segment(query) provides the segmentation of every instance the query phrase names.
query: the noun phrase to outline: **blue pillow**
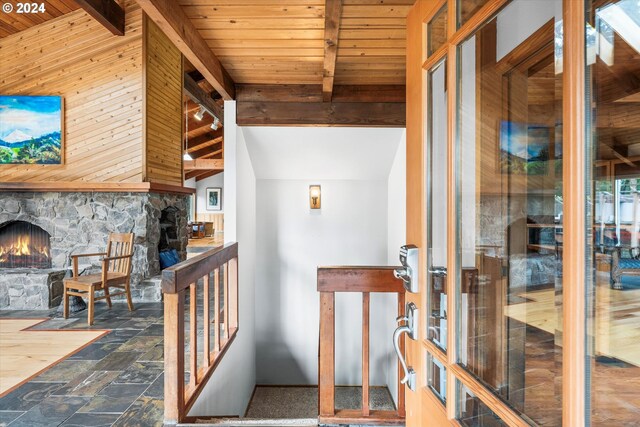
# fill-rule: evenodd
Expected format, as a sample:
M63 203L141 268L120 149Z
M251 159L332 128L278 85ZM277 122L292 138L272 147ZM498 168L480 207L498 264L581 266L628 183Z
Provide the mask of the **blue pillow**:
M161 270L172 266L180 262L179 256L178 255L177 250L173 249L168 250L164 250L159 253L160 262Z

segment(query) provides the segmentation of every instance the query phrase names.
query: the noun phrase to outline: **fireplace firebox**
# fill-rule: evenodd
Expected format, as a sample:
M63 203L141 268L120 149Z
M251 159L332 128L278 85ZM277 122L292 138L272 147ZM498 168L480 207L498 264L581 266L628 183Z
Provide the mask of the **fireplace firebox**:
M51 268L50 245L50 235L46 231L34 224L23 221L13 221L0 226L0 268L37 268L46 269Z

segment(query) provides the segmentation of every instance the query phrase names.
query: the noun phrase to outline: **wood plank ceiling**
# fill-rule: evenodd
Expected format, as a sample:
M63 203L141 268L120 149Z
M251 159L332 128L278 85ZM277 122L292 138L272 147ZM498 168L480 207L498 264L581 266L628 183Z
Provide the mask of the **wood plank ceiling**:
M58 17L76 10L80 7L74 0L47 0L45 3L45 11L37 13L17 13L17 3L27 3L21 0L3 0L2 4L11 4L13 8L13 13L2 13L2 18L0 21L0 38L11 35L47 21Z
M185 13L237 84L322 84L323 77L325 18L325 0L178 0ZM406 31L405 18L414 0L343 0L339 31L335 78L335 85L388 84L405 85L405 43Z

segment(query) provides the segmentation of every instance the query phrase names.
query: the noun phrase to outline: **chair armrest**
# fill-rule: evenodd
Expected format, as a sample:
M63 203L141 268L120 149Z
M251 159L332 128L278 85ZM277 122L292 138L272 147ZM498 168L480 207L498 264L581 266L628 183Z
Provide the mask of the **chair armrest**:
M102 256L107 254L105 253L91 253L89 254L75 254L70 255L70 256L72 260L72 267L73 278L77 278L78 276L78 259L83 257L87 257Z
M105 261L109 261L121 259L129 258L133 256L133 254L128 254L130 255L124 255L109 257L105 257L101 260L104 262Z
M97 256L103 256L107 254L105 253L91 253L89 254L73 254L69 256L72 258L90 257Z

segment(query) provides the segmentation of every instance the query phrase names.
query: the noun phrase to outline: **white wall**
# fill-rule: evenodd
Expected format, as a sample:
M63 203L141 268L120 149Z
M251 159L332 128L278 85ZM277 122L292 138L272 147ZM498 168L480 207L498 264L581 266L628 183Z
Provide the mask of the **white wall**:
M228 100L225 104L225 152L226 188L233 187L233 192L227 198L227 208L224 219L230 231L225 231L225 241L237 241L239 245L239 324L238 335L190 412L190 416L202 415L217 416L243 416L252 394L255 384L255 323L254 308L255 304L256 220L256 179L242 131L235 126L235 102Z
M317 354L319 318L319 297L317 291L317 265L389 265L389 252L394 254L391 264L398 265L398 247L405 243L405 158L404 129L294 128L253 128L243 128L258 178L256 306L257 382L265 384L317 384ZM358 384L361 380L361 294L338 295L336 303L336 323L341 326L336 332L336 383L341 384ZM371 384L390 385L393 391L397 367L391 340L397 314L397 298L373 294L371 302L371 363ZM308 188L309 184L320 184L322 188L322 210L310 211L308 203ZM389 202L399 205L392 210Z
M317 371L319 316L319 295L317 291L317 267L335 265L386 265L387 213L387 180L356 181L352 180L258 180L258 216L256 301L257 377L258 384L317 384ZM336 297L336 324L341 326L336 329L336 384L358 384L361 380L361 359L355 356L361 353L361 294L341 294ZM322 185L322 210L309 210L308 186L317 183ZM386 379L380 370L372 369L372 384L386 384ZM374 305L372 309L372 330L376 332L375 319L384 318ZM382 358L372 342L372 363Z
M387 265L399 265L399 248L406 243L406 132L403 132L398 147L389 175L387 188L388 192L387 237ZM388 353L385 361L387 369L386 383L396 403L397 403L397 357L393 351ZM397 315L397 297L387 297L385 319L394 319ZM396 323L385 323L385 328L378 335L380 339L385 338L389 342L388 337L392 336Z
M224 213L225 206L225 202L224 177L224 172L218 174L196 182L197 205L196 209L198 213ZM221 203L222 210L220 211L206 210L206 189L214 187L222 188L222 205Z

